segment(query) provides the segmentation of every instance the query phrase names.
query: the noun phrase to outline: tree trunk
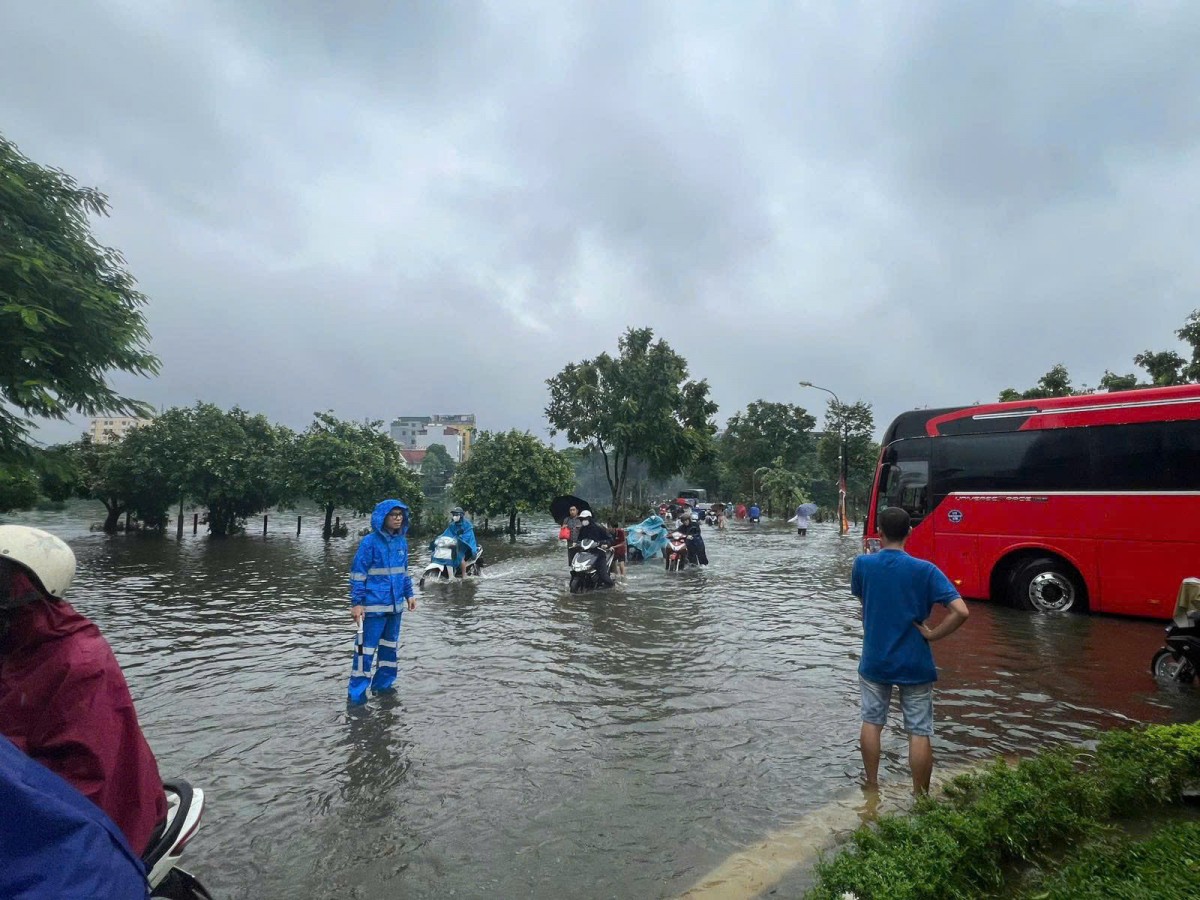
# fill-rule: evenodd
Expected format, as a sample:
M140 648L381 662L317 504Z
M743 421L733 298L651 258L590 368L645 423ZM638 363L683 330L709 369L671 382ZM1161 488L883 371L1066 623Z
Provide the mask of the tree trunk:
M107 512L103 528L105 533L116 533L119 529L119 520L121 516L125 511L123 506L119 504L110 504L104 500Z
M325 517L323 529L323 538L328 541L331 538L332 530L332 520L335 507L333 504L327 504L325 508Z

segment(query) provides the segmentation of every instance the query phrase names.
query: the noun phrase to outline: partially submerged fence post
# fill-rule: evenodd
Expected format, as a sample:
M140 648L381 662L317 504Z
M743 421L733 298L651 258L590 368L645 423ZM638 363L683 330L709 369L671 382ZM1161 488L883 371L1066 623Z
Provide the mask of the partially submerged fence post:
M267 534L268 519L268 515L263 515L263 536L265 537Z
M198 530L198 524L199 514L194 512L193 517L193 535L197 534Z
M301 521L302 517L297 515L297 520L296 533L298 537L301 532Z

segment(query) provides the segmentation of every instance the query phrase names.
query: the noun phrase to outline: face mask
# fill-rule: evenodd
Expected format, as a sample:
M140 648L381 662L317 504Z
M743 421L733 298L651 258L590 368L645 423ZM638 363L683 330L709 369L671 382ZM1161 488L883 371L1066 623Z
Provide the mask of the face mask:
M452 516L453 521L458 522L462 520L462 516L457 514Z

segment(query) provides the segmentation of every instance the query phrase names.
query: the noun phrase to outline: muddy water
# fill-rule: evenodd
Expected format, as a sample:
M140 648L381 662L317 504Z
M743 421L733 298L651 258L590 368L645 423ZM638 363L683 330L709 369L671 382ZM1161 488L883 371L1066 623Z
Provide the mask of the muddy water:
M403 622L400 693L353 710L343 702L353 633L344 598L353 538L323 543L313 516L297 538L294 515L273 519L268 532L226 539L109 537L87 531L98 511L81 505L66 512L9 516L68 536L81 561L73 601L101 625L126 669L142 720L165 774L181 774L208 791L209 810L187 860L218 897L662 897L680 895L732 857L847 796L858 774L856 669L861 627L846 586L858 539L818 526L804 539L782 524L708 532L710 567L676 574L636 565L616 591L583 597L567 593L563 550L548 519L515 540L485 539L486 576L469 584L431 587ZM1195 719L1200 713L1195 693L1156 686L1146 668L1163 630L1159 623L1083 617L1043 617L975 603L968 627L936 648L941 672L935 745L940 761L956 765L1088 737L1097 728ZM885 735L884 781L904 783L903 740Z

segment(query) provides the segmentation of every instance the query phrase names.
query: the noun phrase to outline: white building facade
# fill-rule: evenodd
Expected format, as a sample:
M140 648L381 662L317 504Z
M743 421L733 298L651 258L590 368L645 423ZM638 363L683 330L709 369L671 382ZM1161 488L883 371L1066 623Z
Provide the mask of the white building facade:
M393 440L404 450L426 450L435 444L444 447L453 461L461 462L469 457L471 435L475 427L475 414L457 414L436 416L399 416L391 422L389 433Z
M151 423L153 419L147 418L112 416L99 416L90 419L89 434L93 443L100 444L107 444L121 439L131 430Z

